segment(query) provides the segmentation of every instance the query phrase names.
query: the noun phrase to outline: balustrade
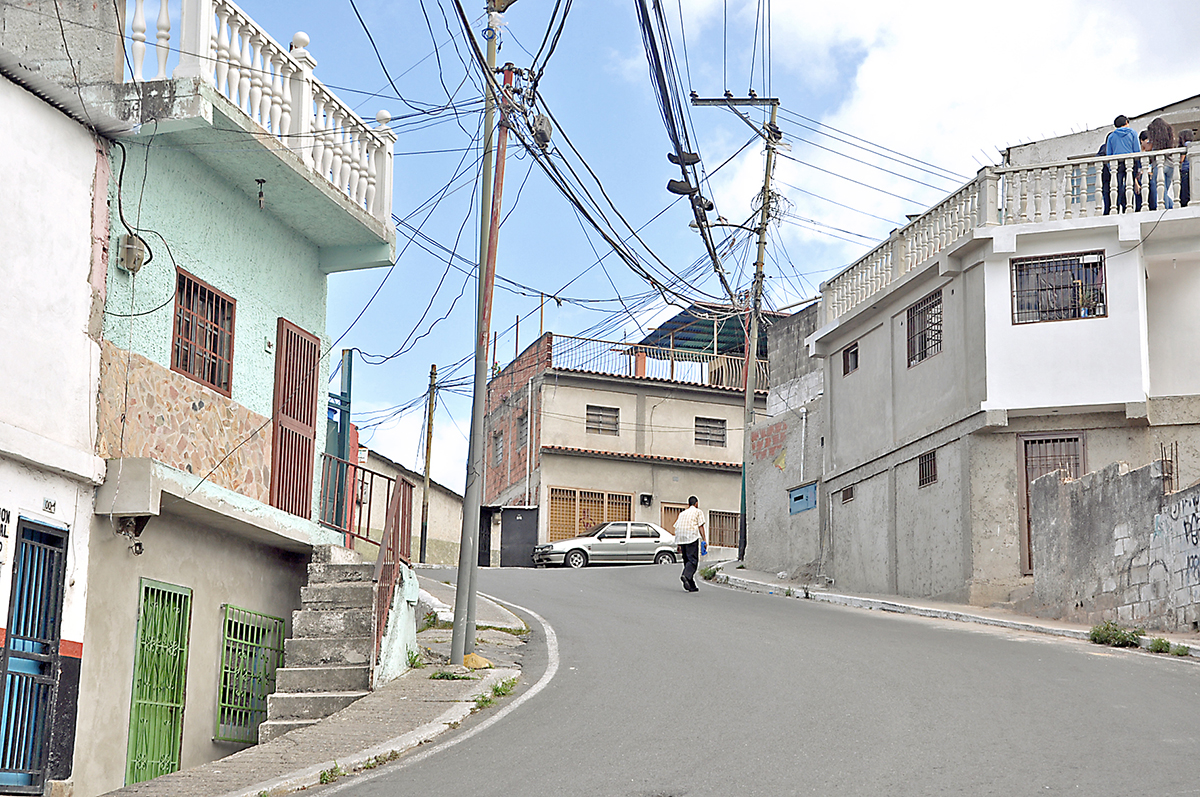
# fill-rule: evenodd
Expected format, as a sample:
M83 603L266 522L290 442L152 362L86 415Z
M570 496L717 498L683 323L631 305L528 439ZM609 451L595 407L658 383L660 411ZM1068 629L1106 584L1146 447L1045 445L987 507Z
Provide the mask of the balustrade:
M744 389L746 360L744 354L724 354L688 349L650 346L587 338L555 335L552 366L557 368L615 375L655 378L687 383ZM764 357L755 362L756 390L767 390L769 385L769 364Z
M153 80L167 80L169 60L174 59L176 66L171 74L175 79L198 78L205 80L263 130L295 152L309 169L322 177L354 203L387 224L391 215L394 133L388 126L392 118L381 110L372 128L312 75L317 62L308 54L309 36L299 32L293 37L290 50L280 45L231 0L181 0L179 37L173 42L168 0L160 0L155 33L157 72ZM143 82L147 44L147 0L129 0L132 6L127 35L131 42L130 80Z

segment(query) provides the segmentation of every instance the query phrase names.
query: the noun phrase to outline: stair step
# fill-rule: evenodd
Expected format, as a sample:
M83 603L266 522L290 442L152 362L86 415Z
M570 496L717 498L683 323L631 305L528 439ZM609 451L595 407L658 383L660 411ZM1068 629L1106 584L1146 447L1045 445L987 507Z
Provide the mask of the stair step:
M293 719L312 720L323 719L334 714L368 694L365 690L352 692L282 693L276 693L269 696L267 702L268 718L274 720L289 720Z
M365 582L371 582L374 576L375 565L371 563L346 564L340 563L309 563L308 568L308 585L320 583Z
M348 637L344 638L293 638L285 640L285 665L293 667L299 667L323 665L369 665L374 643L373 637Z
M371 635L374 630L374 620L373 611L369 608L315 610L307 608L293 613L293 636L298 638L358 637Z
M369 689L371 676L369 665L351 666L352 665L309 667L284 667L276 671L276 689L281 693L340 692L364 691Z
M259 744L265 743L282 736L290 731L315 725L320 720L267 720L259 725Z
M362 562L362 558L359 552L337 545L320 545L314 547L310 561L314 563L353 564Z
M305 609L322 610L358 608L369 608L373 607L374 585L370 582L339 582L337 583L322 583L301 587L301 599Z

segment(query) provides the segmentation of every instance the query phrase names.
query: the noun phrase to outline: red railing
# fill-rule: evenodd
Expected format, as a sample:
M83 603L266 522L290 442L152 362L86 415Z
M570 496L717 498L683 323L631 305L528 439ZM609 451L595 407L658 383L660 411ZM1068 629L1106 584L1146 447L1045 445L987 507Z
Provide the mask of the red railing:
M400 563L408 565L411 559L412 503L414 484L403 478L395 478L328 454L323 454L322 491L319 523L343 533L348 549L375 546L374 598L375 640L374 658L377 662L395 592ZM369 555L369 549L360 551Z

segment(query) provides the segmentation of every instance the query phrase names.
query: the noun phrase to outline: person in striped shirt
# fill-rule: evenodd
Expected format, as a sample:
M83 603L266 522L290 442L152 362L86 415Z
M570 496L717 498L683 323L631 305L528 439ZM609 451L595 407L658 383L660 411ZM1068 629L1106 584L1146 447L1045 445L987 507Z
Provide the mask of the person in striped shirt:
M700 541L704 540L706 546L705 525L705 516L698 506L698 500L695 495L688 498L688 508L681 512L673 527L676 540L684 562L681 578L685 590L689 592L697 592L698 588L695 583L694 576L698 566L700 554Z

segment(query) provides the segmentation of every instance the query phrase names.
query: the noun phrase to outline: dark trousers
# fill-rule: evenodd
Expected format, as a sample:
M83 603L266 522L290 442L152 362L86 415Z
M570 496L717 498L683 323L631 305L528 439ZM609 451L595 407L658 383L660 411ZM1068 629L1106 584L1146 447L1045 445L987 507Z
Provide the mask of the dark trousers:
M695 586L694 578L699 562L699 539L692 542L680 545L680 550L683 557L683 563L682 579L687 586L691 587Z

